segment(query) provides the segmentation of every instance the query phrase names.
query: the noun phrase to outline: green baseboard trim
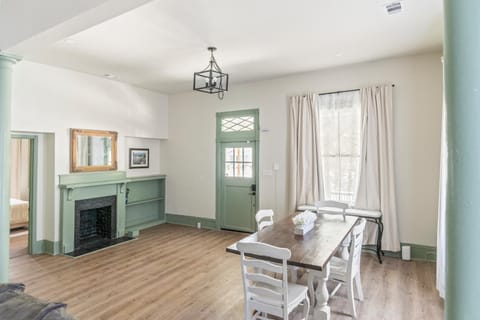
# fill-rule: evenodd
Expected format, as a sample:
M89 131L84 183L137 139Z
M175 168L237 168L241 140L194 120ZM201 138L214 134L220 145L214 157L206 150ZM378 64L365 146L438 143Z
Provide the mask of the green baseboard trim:
M384 251L384 255L385 257L396 258L401 258L401 252ZM376 255L376 245L364 245L363 248L364 252L365 250L374 255Z
M410 246L411 248L411 259L417 261L421 261L436 262L436 247L416 244L406 243L401 243L401 246Z
M133 230L132 231L128 231L127 230L126 235L133 238L138 238L139 236L139 234L140 230Z
M60 243L47 240L45 240L45 251L47 254L56 255L60 254Z
M436 247L421 245L409 243L400 243L401 247L404 246L411 246L411 260L418 261L436 262ZM385 256L395 258L401 259L401 251L396 252L388 251L384 251ZM365 245L363 248L375 254L376 250L376 245Z
M166 214L166 222L168 223L188 226L195 227L197 227L197 223L200 222L201 226L201 228L210 229L217 229L217 225L215 219L202 218L202 217L189 216L173 214Z
M34 254L45 254L56 255L60 254L60 244L61 243L48 240L38 240L40 241L35 241L33 242L33 246L31 249L31 253Z
M30 249L31 254L43 254L45 251L45 247L44 240L39 240L41 241L32 241L32 246Z

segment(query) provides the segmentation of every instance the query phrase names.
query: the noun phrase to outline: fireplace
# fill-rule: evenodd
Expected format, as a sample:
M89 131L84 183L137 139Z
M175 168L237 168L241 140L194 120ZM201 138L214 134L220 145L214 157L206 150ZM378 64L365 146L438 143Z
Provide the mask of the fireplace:
M78 252L92 249L91 251L107 246L112 240L117 238L117 212L116 208L117 196L106 196L104 197L93 198L75 201L75 217L74 240L74 251Z
M53 254L62 254L75 257L132 240L131 236L126 236L126 211L125 200L127 179L124 171L105 171L101 172L90 172L59 175L60 199L60 218L61 232L58 246L53 247ZM80 249L91 245L94 247L87 250ZM80 213L88 210L88 212Z

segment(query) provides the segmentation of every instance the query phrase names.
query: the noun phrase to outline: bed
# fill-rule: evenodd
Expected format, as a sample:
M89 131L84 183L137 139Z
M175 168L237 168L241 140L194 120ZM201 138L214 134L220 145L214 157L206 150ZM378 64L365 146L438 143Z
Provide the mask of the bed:
M28 226L29 216L29 202L27 201L16 199L10 198L10 229Z

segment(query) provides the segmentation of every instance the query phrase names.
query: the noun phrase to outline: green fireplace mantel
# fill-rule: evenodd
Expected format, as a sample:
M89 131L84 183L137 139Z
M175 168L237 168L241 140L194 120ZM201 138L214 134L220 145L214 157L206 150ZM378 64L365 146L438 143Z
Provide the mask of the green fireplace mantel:
M60 221L61 227L61 235L60 240L62 254L74 251L75 210L75 202L74 201L116 195L117 219L117 237L121 237L125 235L125 221L126 209L125 205L126 187L127 180L125 172L119 171L113 172L78 173L59 175L60 199L61 203L60 205L61 217Z

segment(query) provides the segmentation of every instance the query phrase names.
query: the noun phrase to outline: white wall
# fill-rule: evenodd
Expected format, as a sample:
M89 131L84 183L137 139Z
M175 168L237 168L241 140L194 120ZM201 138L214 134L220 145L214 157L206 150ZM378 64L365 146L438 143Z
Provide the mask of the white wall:
M167 213L215 218L215 112L255 108L260 109L260 127L270 131L260 133L260 176L259 187L261 208L275 208L278 215L285 214L287 206L287 97L308 92L328 92L394 82L394 128L396 189L401 241L434 246L436 242L436 226L442 95L442 80L441 53L432 53L359 64L307 73L265 81L231 86L223 101L219 101L216 96L193 92L169 96L169 136L166 153L168 166L167 195ZM261 175L264 170L271 169L274 162L281 164L275 181L273 176Z
M54 170L55 192L53 222L49 214L39 219L44 219L44 229L37 233L44 235L44 239L58 241L59 237L59 191L57 186L59 174L69 173L69 128L75 128L118 131L118 170L126 170L125 143L125 136L161 139L167 138L168 130L168 97L162 94L134 87L118 82L68 70L25 61L21 61L15 68L13 78L12 117L12 131L20 131L50 133L54 133Z
M161 167L161 139L152 139L132 137L126 137L125 140L126 145L125 150L126 150L125 155L126 171L127 177L132 177L152 175L162 174ZM149 168L139 168L129 169L129 148L145 148L149 149Z

